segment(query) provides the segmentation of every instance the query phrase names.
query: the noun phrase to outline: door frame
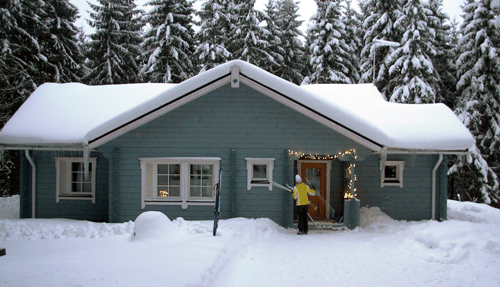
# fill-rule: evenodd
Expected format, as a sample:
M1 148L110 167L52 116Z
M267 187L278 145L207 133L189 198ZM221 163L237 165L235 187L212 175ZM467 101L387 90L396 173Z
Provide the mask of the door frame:
M299 174L301 170L301 164L304 163L319 163L326 164L326 197L325 199L327 203L325 206L326 212L326 220L330 220L331 217L330 212L331 208L330 207L330 186L331 164L332 160L299 160L301 159L297 160L297 167Z

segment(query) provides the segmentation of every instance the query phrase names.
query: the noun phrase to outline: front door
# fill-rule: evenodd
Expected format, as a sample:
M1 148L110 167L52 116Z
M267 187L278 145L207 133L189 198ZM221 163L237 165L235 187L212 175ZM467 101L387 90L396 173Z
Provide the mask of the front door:
M329 198L328 194L329 188L329 173L328 171L330 166L329 162L321 161L303 161L299 163L300 168L299 168L301 177L304 183L306 183L312 189L316 190L316 194L320 194L323 199L321 199L319 195L315 196L308 196L311 203L308 211L310 215L313 219L323 220L329 217L328 210L325 201L328 202Z

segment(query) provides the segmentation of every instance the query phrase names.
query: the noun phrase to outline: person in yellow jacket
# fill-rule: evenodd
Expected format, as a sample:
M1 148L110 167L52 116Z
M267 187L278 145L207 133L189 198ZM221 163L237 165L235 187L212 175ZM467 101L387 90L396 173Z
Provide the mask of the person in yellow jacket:
M302 182L300 175L296 175L296 184L293 189L293 197L296 201L298 216L298 223L299 235L307 234L308 230L308 218L307 218L309 203L308 195L315 195L315 191L307 186L306 184Z

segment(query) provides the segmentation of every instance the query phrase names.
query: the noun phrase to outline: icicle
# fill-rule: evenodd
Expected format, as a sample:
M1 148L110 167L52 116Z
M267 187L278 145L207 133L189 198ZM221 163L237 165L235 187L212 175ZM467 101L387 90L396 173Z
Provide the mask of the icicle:
M90 153L91 151L89 147L88 146L83 148L83 152L84 168L84 173L85 181L88 181L90 175L89 171L90 159Z

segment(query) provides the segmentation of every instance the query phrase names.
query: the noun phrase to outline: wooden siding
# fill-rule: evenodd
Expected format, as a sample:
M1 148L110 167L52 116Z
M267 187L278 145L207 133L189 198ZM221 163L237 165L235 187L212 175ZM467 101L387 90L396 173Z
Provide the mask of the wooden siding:
M96 184L96 197L95 204L90 200L68 200L62 199L56 204L56 173L55 156L68 157L81 157L83 153L69 153L61 152L57 153L49 152L31 152L31 156L35 162L36 168L36 218L63 218L104 222L108 222L108 208L109 204L108 187L109 174L108 172L109 160L102 157L96 154L92 154L92 157L97 157ZM21 216L24 218L31 217L31 166L24 157L23 162L23 170L29 174L29 178L24 178L27 182L22 184L22 190L25 195L22 201Z
M385 213L393 218L403 220L414 220L431 219L432 175L432 171L438 160L438 155L392 155L388 156L388 160L401 160L405 161L403 174L403 188L396 186L389 186L381 187L380 180L380 158L377 154L367 158L365 161L356 163L356 168L358 197L361 201L361 205L372 207L377 206ZM446 219L446 160L444 160L437 173L436 188L437 197L436 204L436 219Z
M186 209L176 206L148 206L141 210L141 174L139 158L148 157L220 157L223 170L223 178L221 200L221 218L238 217L267 217L285 226L292 224L293 208L291 194L277 188L270 192L267 188L255 187L247 191L246 157L275 158L273 175L275 182L293 184L293 160L285 153L289 149L306 153L335 154L354 148L361 154L368 155L372 152L357 143L295 111L242 84L239 89L232 89L228 84L114 140L99 148L112 161L119 162L118 180L111 183L121 192L113 193L111 211L112 221L121 222L134 219L142 212L148 210L160 210L171 218L182 217L186 219L213 219L213 206L190 206Z

